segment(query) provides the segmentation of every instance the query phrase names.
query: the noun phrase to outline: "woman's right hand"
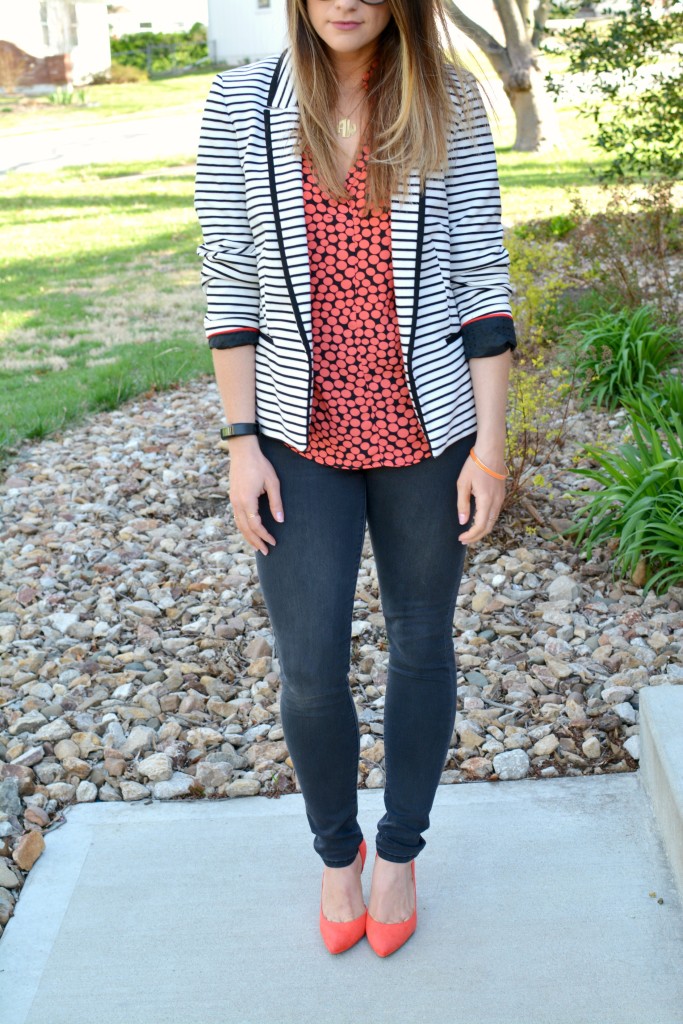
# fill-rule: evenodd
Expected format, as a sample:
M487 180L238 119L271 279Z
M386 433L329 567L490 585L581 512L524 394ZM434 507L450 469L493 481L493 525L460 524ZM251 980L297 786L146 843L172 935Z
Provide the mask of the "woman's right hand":
M258 498L266 492L272 517L279 522L284 522L279 480L274 468L262 453L257 440L252 434L230 440L230 465L229 496L233 508L236 525L247 542L265 555L269 553L266 542L275 545L276 541L262 523L258 508Z

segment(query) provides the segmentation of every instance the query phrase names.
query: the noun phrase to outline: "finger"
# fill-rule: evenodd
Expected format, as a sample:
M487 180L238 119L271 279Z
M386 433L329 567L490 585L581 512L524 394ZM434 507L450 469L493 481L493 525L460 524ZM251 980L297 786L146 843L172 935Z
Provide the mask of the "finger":
M473 499L471 485L463 481L462 485L458 480L457 492L458 496L457 506L458 512L458 518L460 525L463 525L471 519Z
M277 477L273 476L265 479L265 488L269 504L271 514L277 522L284 522L284 512L281 497L279 481Z
M490 532L497 518L497 514L492 506L488 503L485 505L480 502L480 506L476 509L474 522L471 528L460 535L459 540L464 544L475 542L481 539Z
M266 541L274 545L276 544L275 538L270 535L261 522L260 516L258 512L250 512L245 509L235 516L237 525L245 539L255 548L262 552L265 556L269 553Z
M480 540L491 532L496 521L491 521L475 530L474 528L465 534L460 535L459 540L464 544L474 543Z

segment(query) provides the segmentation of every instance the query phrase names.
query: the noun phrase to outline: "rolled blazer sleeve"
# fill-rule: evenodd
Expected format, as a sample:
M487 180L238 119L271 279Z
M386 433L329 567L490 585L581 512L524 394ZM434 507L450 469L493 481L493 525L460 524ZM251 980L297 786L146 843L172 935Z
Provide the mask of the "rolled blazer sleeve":
M202 229L203 243L196 252L202 257L201 283L208 303L204 325L210 347L225 348L241 344L256 344L259 336L259 286L254 242L246 211L244 174L240 160L232 118L227 106L224 82L219 74L213 81L205 106L200 132L195 183L195 209Z
M473 124L473 136L460 127L455 128L454 142L455 158L451 160L446 177L451 235L451 281L460 318L464 352L467 359L497 355L518 346L510 303L509 255L503 244L500 190L494 144L487 115L476 80L472 77L467 89ZM456 110L460 107L456 96Z

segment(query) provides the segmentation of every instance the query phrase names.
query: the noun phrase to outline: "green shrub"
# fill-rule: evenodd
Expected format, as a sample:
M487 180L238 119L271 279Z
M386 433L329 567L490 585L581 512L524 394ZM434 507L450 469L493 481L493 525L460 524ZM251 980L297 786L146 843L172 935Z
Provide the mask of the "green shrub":
M561 358L574 366L583 408L591 404L610 410L626 403L632 395L639 395L650 389L657 389L661 382L662 371L671 364L677 349L673 327L659 323L655 310L649 306L644 306L634 312L613 306L601 312L587 314L570 322L563 338Z
M533 351L547 340L548 326L561 295L570 283L568 277L572 255L571 250L566 246L559 246L555 240L550 240L529 223L513 229L506 237L505 244L510 256L511 281L513 286L512 310L516 327L527 351Z
M663 593L671 586L683 582L683 417L672 409L663 409L657 397L644 395L630 408L632 441L622 445L616 453L597 446L584 446L583 452L597 463L597 467L578 467L571 470L600 484L602 489L593 493L579 514L579 529L572 528L572 534L589 559L595 545L618 537L613 578L620 571L632 577L640 563L645 565L645 594L653 587L656 593ZM585 490L576 490L569 493L585 496Z
M608 21L589 19L560 33L569 59L569 70L573 86L585 95L580 110L595 123L595 143L613 159L602 176L610 179L639 178L650 176L678 177L683 169L683 67L679 59L680 44L683 39L683 6L680 2L667 4L666 9L658 15L651 0L632 0L626 9L612 10ZM562 77L550 75L548 79L549 90L562 94Z
M194 64L208 57L207 29L198 22L189 32L168 33L141 32L111 40L111 54L117 63L155 74L162 74L177 68Z
M613 303L633 309L648 304L656 306L662 319L675 325L680 322L680 296L683 284L679 255L683 248L683 211L674 205L673 182L656 182L628 188L622 185L602 186L604 211L591 214L577 190L569 190L573 221L578 225L566 242L572 251L570 274L572 282L588 285L602 296L604 306Z

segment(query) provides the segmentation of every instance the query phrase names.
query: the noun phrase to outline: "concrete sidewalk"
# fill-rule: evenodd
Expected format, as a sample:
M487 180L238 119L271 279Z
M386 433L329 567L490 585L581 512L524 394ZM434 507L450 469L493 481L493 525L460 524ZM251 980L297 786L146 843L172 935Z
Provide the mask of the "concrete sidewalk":
M393 957L378 959L365 941L336 958L327 952L317 931L321 864L314 852L301 796L144 804L100 803L70 807L65 825L47 836L47 849L31 872L0 945L0 1021L4 1024L324 1024L615 1024L683 1024L683 914L672 871L639 773L442 786L437 793L426 848L417 860L418 926L416 934ZM360 790L360 820L370 848L363 881L368 898L376 823L383 812L383 791Z
M115 117L95 123L29 133L0 135L0 176L15 171L43 172L56 170L62 167L104 162L119 163L161 160L187 154L193 159L197 149L203 104L197 103L194 108L157 112L145 115L134 115L124 118Z

